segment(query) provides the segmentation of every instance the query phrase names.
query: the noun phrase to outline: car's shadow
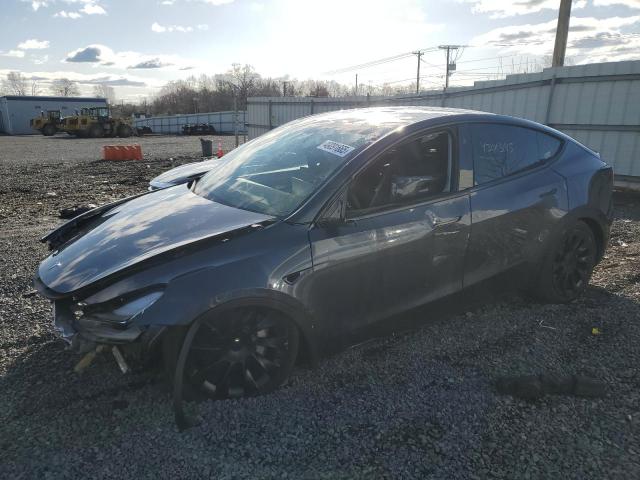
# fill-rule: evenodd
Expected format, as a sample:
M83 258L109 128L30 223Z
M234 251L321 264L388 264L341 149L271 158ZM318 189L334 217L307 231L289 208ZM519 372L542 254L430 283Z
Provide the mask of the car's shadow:
M384 320L353 333L346 346L354 346L382 337L387 337L419 328L430 322L436 321L445 321L449 318L459 315L469 313L479 308L503 301L524 301L535 302L534 298L523 297L521 286L514 284L512 275L504 275L477 284L462 291L406 312Z
M504 422L503 411L536 422L538 410L542 419L563 414L542 405L522 405L499 400L493 386L494 376L513 372L513 365L531 374L544 373L537 369L560 364L572 373L589 363L606 370L608 378L615 378L616 369L627 368L638 332L633 317L640 318L640 303L593 285L575 304L558 306L536 304L515 292L512 284L505 279L487 283L382 322L351 338L364 343L321 361L317 369L297 368L290 382L280 391L262 398L187 406L204 418L202 424L192 433L177 434L173 419L171 391L159 368L122 375L110 354L102 354L81 376L72 371L80 356L63 351L63 344L49 332L23 336L14 343L0 346L7 352L20 350L0 380L0 447L4 464L33 476L44 463L55 476L65 463L84 462L98 469L121 461L114 446L133 452L148 452L167 444L176 457L136 457L146 469L164 469L198 445L204 444L213 457L229 439L253 454L264 443L284 447L303 430L322 439L303 446L310 463L318 449L335 456L345 441L362 447L357 461L365 465L377 463L381 450L394 451L424 444L432 456L434 444L449 438L461 423L472 431L452 435L449 441L491 454L485 442L498 445L504 433L484 428L484 422ZM636 388L631 381L609 385L609 397L600 402L601 409L617 409L612 402ZM602 317L608 322L602 336L593 338L590 328ZM328 443L322 432L339 429L347 438ZM520 452L510 433L503 446L506 450ZM450 463L452 459L437 454L432 460ZM593 435L588 425L579 435ZM434 415L434 409L447 412L444 416ZM506 472L518 464L504 466ZM576 413L568 409L565 418ZM47 316L41 309L35 315Z
M91 412L92 418L107 417L123 407L122 399L135 391L153 403L160 401L169 413L171 390L162 371L160 358L155 368L149 368L125 375L120 373L111 354L105 353L97 357L93 364L82 374L74 373L73 367L82 357L66 351L62 341L49 333L26 339L18 345L3 345L4 349L19 348L23 349L0 379L0 403L4 407L0 413L0 422L5 424L30 417L36 418ZM514 289L513 282L507 277L478 285L451 296L371 326L354 334L340 351L349 346L366 350L362 358L372 359L387 348L390 338L397 347L405 336L414 334L422 328L438 324L438 330L446 334L448 322L455 318L463 320L449 334L459 334L459 327L479 309L487 310L498 304L510 305L516 316L519 308L530 311L537 305ZM601 288L590 286L584 300L574 308L592 309L613 301L618 302L623 311L632 312L640 318L640 304ZM509 338L495 338L496 343L508 344ZM318 368L324 369L323 363L332 361L324 358ZM338 357L345 353L338 353L329 357ZM339 389L341 381L332 386Z

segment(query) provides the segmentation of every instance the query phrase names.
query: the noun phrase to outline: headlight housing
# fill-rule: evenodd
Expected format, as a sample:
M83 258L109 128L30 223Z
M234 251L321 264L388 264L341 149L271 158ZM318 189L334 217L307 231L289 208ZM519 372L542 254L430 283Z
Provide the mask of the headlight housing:
M108 323L121 328L125 328L137 318L141 315L162 296L163 290L145 290L147 291L129 294L106 302L91 304L89 299L78 303L78 308L75 312L79 321L96 321L104 323Z

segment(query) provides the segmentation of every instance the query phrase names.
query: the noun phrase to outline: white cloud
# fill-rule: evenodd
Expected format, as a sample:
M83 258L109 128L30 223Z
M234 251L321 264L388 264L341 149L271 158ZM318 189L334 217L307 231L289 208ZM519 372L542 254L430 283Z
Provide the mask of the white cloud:
M68 53L64 61L66 63L80 63L91 64L95 67L111 67L121 69L166 69L179 70L184 67L202 63L175 55L147 55L132 51L125 51L115 52L110 48L101 44L92 44L85 47L77 49Z
M472 4L472 13L489 14L491 18L502 18L539 12L543 10L558 10L559 6L559 0L522 0L510 2L503 0L462 0L466 3ZM586 0L578 0L573 2L572 6L572 10L583 8L587 5ZM633 1L631 0L620 0L623 1Z
M233 3L236 0L162 0L160 3L163 5L173 5L179 1L184 1L182 2L190 1L194 1L211 5L215 6L219 6Z
M25 56L25 52L22 50L10 50L9 52L3 53L0 54L1 56L18 58L22 58Z
M195 28L191 26L171 25L162 25L156 22L151 25L151 30L156 33L167 33L176 32L187 33L192 32L196 29L201 31L205 31L209 29L209 26L206 24L198 24Z
M75 19L81 18L82 16L80 13L76 12L68 12L63 10L54 14L54 17L66 18Z
M34 64L40 65L45 63L48 62L49 58L49 56L48 55L38 56L34 56L36 55L32 56L32 60Z
M22 50L37 49L46 49L50 47L50 42L45 40L46 41L40 41L36 39L29 39L17 45L17 48Z
M22 0L25 2L30 2L33 10L36 11L40 9L41 7L45 7L49 5L47 0L32 0L34 1L28 0Z
M567 58L576 58L576 63L592 63L637 59L640 48L640 36L622 33L622 28L634 25L640 25L640 15L636 16L602 18L584 17L571 17L567 48ZM500 51L505 55L512 54L539 56L550 55L553 49L557 21L554 19L544 23L502 27L492 30L473 39L471 45L481 47L500 47Z
M59 11L52 16L62 18L76 19L80 18L84 15L106 15L107 13L105 9L101 4L103 0L32 0L32 7L35 12L36 11L43 7L47 7L51 5L65 4L77 6L80 10L73 11L64 9ZM21 0L26 2L31 0Z
M97 4L91 3L86 3L84 7L79 11L88 15L106 15L106 12L107 13L103 7Z
M113 86L138 87L149 87L154 88L162 85L161 81L154 79L144 78L133 75L121 76L123 75L114 75L103 72L89 75L66 70L64 71L41 71L29 72L23 71L22 74L30 80L37 80L43 82L50 82L59 78L67 78L82 85L88 85L105 84ZM12 70L0 70L0 76L5 76Z
M619 5L626 6L633 9L640 9L640 0L594 0L594 6L606 6Z

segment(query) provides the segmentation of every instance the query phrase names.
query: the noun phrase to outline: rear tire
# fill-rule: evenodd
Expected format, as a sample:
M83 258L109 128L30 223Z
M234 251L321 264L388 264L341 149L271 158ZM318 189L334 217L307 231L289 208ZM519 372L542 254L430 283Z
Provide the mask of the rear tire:
M210 311L196 321L191 328L197 328L192 342L186 346L188 328L175 328L167 333L163 341L163 355L168 377L172 382L177 373L179 355L183 347L189 348L184 370L183 399L216 399L237 398L268 393L278 388L285 383L293 369L299 348L299 333L295 324L285 316L273 310L254 307L245 307L220 312Z
M577 221L563 229L555 239L550 242L549 248L544 258L534 290L534 295L542 301L550 303L567 303L579 297L585 290L590 280L596 262L597 252L597 245L592 231L583 221Z
M42 131L43 135L48 136L52 136L56 133L56 129L57 130L55 126L50 124L46 124Z

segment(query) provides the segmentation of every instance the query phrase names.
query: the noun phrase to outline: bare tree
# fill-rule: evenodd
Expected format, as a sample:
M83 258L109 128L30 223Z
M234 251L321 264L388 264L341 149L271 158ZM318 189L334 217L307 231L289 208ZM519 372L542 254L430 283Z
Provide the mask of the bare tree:
M108 104L113 105L116 101L115 89L111 86L104 83L93 86L93 94L97 97L105 98Z
M286 96L295 96L336 97L351 94L352 87L340 84L334 81L322 81L310 80L300 81L287 76L276 78L263 78L249 65L233 64L232 68L223 74L193 76L180 80L171 81L162 87L151 103L149 111L154 114L168 114L191 113L197 110L201 112L213 112L230 110L234 108L234 97L239 110L246 110L246 98L256 96L279 97L283 95L283 82L287 82Z
M27 78L17 71L12 71L7 74L6 78L2 80L1 86L3 91L9 94L22 96L27 95L28 89L28 82Z
M40 91L40 87L38 81L35 79L31 79L31 94L32 96L36 96L39 95Z
M52 94L58 96L67 97L80 96L80 91L78 85L73 81L67 78L61 78L53 81L50 88Z

